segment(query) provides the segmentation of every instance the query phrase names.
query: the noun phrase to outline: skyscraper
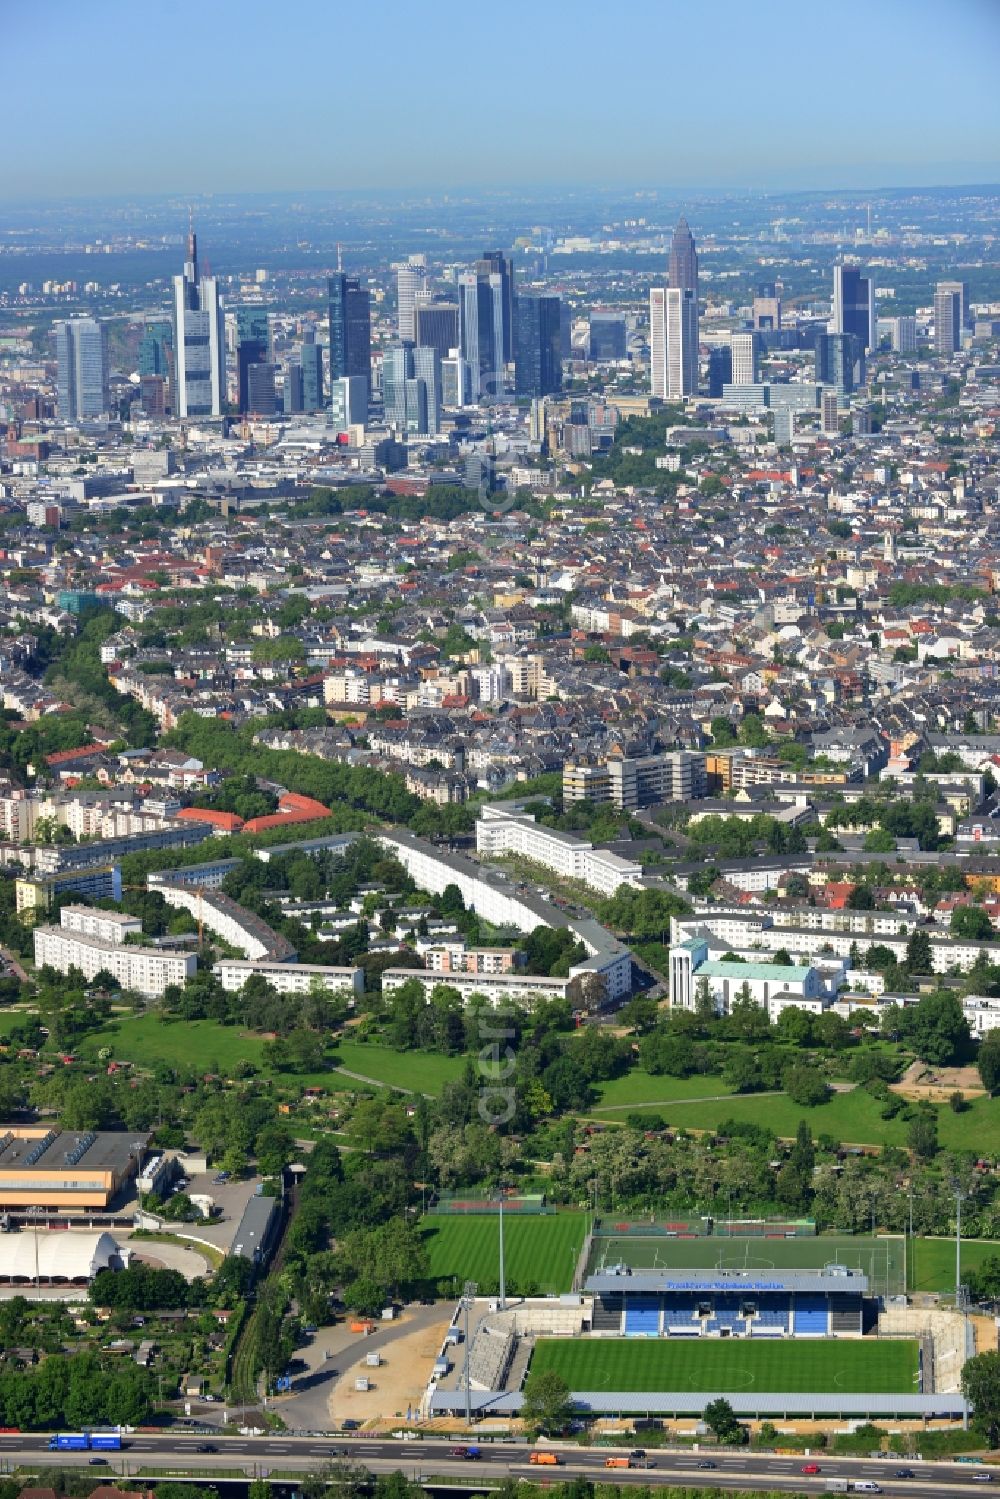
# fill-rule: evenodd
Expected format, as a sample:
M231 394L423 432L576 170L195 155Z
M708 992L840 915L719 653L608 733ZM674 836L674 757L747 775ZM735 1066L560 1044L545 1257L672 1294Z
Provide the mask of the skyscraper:
M303 373L301 365L291 363L286 366L284 378L283 405L283 410L286 415L299 413L303 412Z
M539 296L521 295L516 299L514 312L515 326L514 350L515 370L515 392L518 397L536 398L551 394L562 388L561 338L561 298L551 295Z
M302 409L307 412L321 411L324 405L324 388L322 351L315 341L315 334L310 331L304 335L300 358L302 378Z
M624 359L627 354L627 326L624 318L614 313L591 312L589 320L589 358L594 362Z
M412 346L404 343L385 349L382 362L382 386L384 413L387 424L402 425L405 415L405 382L412 374Z
M732 383L739 384L758 384L759 372L760 340L758 334L752 331L734 332L731 337Z
M397 326L399 340L412 343L416 338L415 320L415 310L418 297L427 290L427 278L424 255L411 255L406 263L396 265L397 289Z
M833 334L853 334L859 341L863 352L877 348L874 280L862 275L859 267L848 265L836 265L834 269L833 312Z
M678 288L651 288L650 308L651 394L656 398L674 400L698 393L698 329L697 304L694 291Z
M361 287L359 281L339 272L328 279L328 300L330 347L330 371L331 381L347 376L363 378L370 393L371 358L370 297L367 289Z
M863 350L859 339L853 334L821 334L815 336L815 378L817 383L833 386L839 394L849 394L864 383L865 364Z
M898 316L888 320L889 324L891 347L894 352L907 353L917 351L917 327L916 318L912 316Z
M722 397L724 385L733 383L733 361L731 348L726 345L711 348L709 352L708 375L708 393L711 398L718 399Z
M267 311L259 307L239 307L236 312L236 342L238 409L241 414L253 409L250 404L249 372L252 366L268 363L270 355L269 321Z
M276 411L276 369L273 363L264 361L251 364L247 367L247 411L254 415L273 416Z
M57 394L59 415L62 420L69 421L98 417L109 410L107 375L106 329L94 319L80 318L56 324Z
M698 261L695 240L683 215L678 221L672 239L668 265L668 286L666 290L667 396L672 399L697 393L698 378L699 322L698 295Z
M939 354L948 355L960 350L967 294L965 284L961 282L945 281L937 284L934 299L935 351Z
M503 391L503 310L505 290L501 273L489 272L481 274L477 271L459 276L459 343L461 354L469 366L472 400L477 401L483 396L500 397Z
M197 239L192 227L188 237L187 257L182 275L174 277L174 349L175 371L174 411L177 417L212 416L221 415L226 396L224 327L222 306L216 278L200 276L197 254Z
M511 259L501 251L485 251L476 265L476 273L483 277L500 276L499 296L500 304L499 317L502 330L502 363L506 364L512 361L513 353L514 279Z
M441 359L447 358L451 350L459 346L459 306L455 303L443 301L426 301L418 300L414 309L415 341L417 348L432 347L437 351Z
M696 300L698 293L698 261L695 240L683 215L678 221L672 239L668 265L668 283L671 288L693 291Z
M386 422L402 429L409 434L432 435L438 432L441 401L441 362L434 348L415 349L410 343L402 343L386 350L383 357L382 384Z
M442 360L436 348L428 346L415 348L412 355L414 377L423 383L426 389L426 434L436 435L440 429L440 416L443 399L442 380Z
M755 289L752 308L753 329L761 331L780 331L782 310L780 287L774 282L760 283Z
M138 372L140 376L151 375L170 376L172 329L170 322L166 320L157 320L146 324L138 351Z

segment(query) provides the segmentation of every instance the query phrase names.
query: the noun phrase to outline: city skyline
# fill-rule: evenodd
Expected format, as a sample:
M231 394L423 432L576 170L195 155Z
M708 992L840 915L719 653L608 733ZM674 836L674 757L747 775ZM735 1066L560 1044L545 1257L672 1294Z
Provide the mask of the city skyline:
M609 29L599 6L587 0L568 29L561 8L539 11L514 0L510 24L529 29L533 44L518 51L517 94L524 103L498 127L490 104L486 117L475 72L458 66L467 49L490 43L488 21L444 0L431 28L406 28L403 7L391 0L377 24L362 12L331 12L316 0L300 0L291 25L277 30L261 0L247 0L234 27L231 16L174 0L163 26L156 14L146 28L120 0L98 0L85 10L54 0L45 41L46 88L37 90L37 36L26 12L5 17L7 103L13 117L31 121L31 160L8 153L0 165L0 193L27 198L134 193L417 188L615 181L726 189L949 184L990 181L1000 158L1000 109L993 80L1000 51L1000 10L988 0L955 0L946 29L932 0L892 0L870 11L860 0L844 0L836 22L845 34L863 33L872 69L841 70L826 62L827 26L787 0L771 0L754 12L752 31L743 8L728 0L716 7L711 33L685 8L633 4L629 25ZM253 75L265 54L273 77L289 76L330 47L361 63L341 73L336 94L300 87L283 104L287 129L273 138L256 90L242 95L215 87L220 61L229 77ZM930 55L936 57L936 76L954 76L955 84L931 134L911 129L914 102ZM149 71L134 62L140 45L163 77L184 80L167 110L149 108ZM825 72L838 79L838 129L822 131L815 122L816 88ZM629 109L616 113L599 77L582 96L573 80L600 55L603 78L620 77ZM743 85L748 65L763 58L761 107L746 115ZM693 59L662 91L659 66L664 46ZM97 65L110 106L93 108L93 71L78 68L97 40ZM422 150L402 166L399 146L420 108ZM384 107L371 114L367 61L377 70ZM438 93L413 84L431 69L452 82ZM699 119L698 129L675 129L682 119ZM766 103L769 78L777 104Z

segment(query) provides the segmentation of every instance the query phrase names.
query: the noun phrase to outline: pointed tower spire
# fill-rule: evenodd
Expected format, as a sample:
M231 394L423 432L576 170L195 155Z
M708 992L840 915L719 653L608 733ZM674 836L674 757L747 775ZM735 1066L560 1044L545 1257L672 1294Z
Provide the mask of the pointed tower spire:
M196 285L198 281L197 240L194 228L193 213L193 206L189 206L189 228L187 246L187 259L192 271L192 280Z

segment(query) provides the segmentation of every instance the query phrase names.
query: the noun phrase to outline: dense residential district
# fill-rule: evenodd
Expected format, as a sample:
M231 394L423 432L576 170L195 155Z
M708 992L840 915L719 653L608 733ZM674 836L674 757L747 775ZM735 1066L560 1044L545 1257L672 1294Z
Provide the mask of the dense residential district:
M445 212L435 236L359 208L332 254L328 226L303 223L247 263L235 207L84 225L56 245L10 231L0 257L0 1460L43 1463L94 1450L118 1470L326 1471L360 1494L359 1466L397 1468L392 1441L423 1440L418 1466L457 1481L477 1456L500 1482L552 1465L580 1478L631 1465L693 1484L702 1468L761 1486L880 1491L879 1475L938 1494L989 1477L1000 1412L1000 300L995 195L971 190L670 206L554 208L548 229L504 209ZM28 250L66 274L26 278Z

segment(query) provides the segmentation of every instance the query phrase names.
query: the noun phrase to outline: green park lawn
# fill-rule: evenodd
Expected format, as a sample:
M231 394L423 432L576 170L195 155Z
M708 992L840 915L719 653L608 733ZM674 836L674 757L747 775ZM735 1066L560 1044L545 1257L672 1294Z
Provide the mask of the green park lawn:
M904 1119L882 1120L880 1103L862 1088L835 1094L825 1103L811 1108L798 1105L785 1095L735 1095L697 1104L686 1100L726 1092L721 1079L700 1077L696 1079L653 1078L639 1071L601 1086L600 1119L620 1123L635 1105L660 1103L662 1116L671 1127L712 1130L728 1119L758 1123L772 1129L778 1136L794 1137L800 1120L807 1120L815 1137L824 1132L847 1144L906 1144L908 1125ZM937 1107L939 1138L942 1148L1000 1153L1000 1100L984 1097L970 1101L968 1109L957 1115L947 1104Z
M134 1017L118 1018L82 1039L76 1049L80 1055L93 1058L101 1048L110 1048L113 1059L146 1068L162 1063L175 1067L231 1075L240 1062L248 1061L261 1068L265 1038L236 1026L225 1026L214 1020L163 1020L155 1012Z
M240 1062L250 1062L266 1074L269 1070L265 1057L266 1037L238 1026L229 1026L207 1019L189 1021L162 1019L157 1013L113 1018L107 1025L81 1039L77 1052L93 1060L101 1048L109 1047L113 1059L146 1068L162 1063L175 1067L231 1075ZM286 1081L344 1090L365 1089L365 1085L339 1075L332 1069L339 1066L368 1077L383 1085L430 1093L439 1092L444 1083L460 1075L464 1060L423 1052L401 1053L381 1046L344 1039L331 1047L331 1070L305 1074L281 1073ZM0 1014L0 1037L3 1033L2 1023L6 1016Z
M504 1219L505 1264L507 1287L510 1291L534 1289L542 1293L570 1291L576 1264L583 1246L589 1220L584 1213L568 1212L519 1218L507 1213ZM497 1214L461 1216L428 1214L421 1223L430 1262L430 1273L444 1292L468 1279L478 1282L481 1294L495 1292L499 1282L499 1222Z
M645 1392L660 1391L720 1393L771 1392L917 1393L918 1343L909 1340L811 1341L774 1340L632 1340L544 1339L537 1343L529 1372L556 1370L574 1392L613 1390Z
M445 1084L458 1078L464 1069L466 1058L421 1051L399 1052L377 1043L367 1043L344 1039L336 1042L333 1056L334 1064L388 1086L436 1095Z
M595 1086L600 1098L590 1112L601 1114L619 1109L626 1111L637 1108L669 1105L694 1099L705 1099L731 1094L731 1088L717 1075L699 1075L683 1078L664 1075L653 1076L639 1069Z

